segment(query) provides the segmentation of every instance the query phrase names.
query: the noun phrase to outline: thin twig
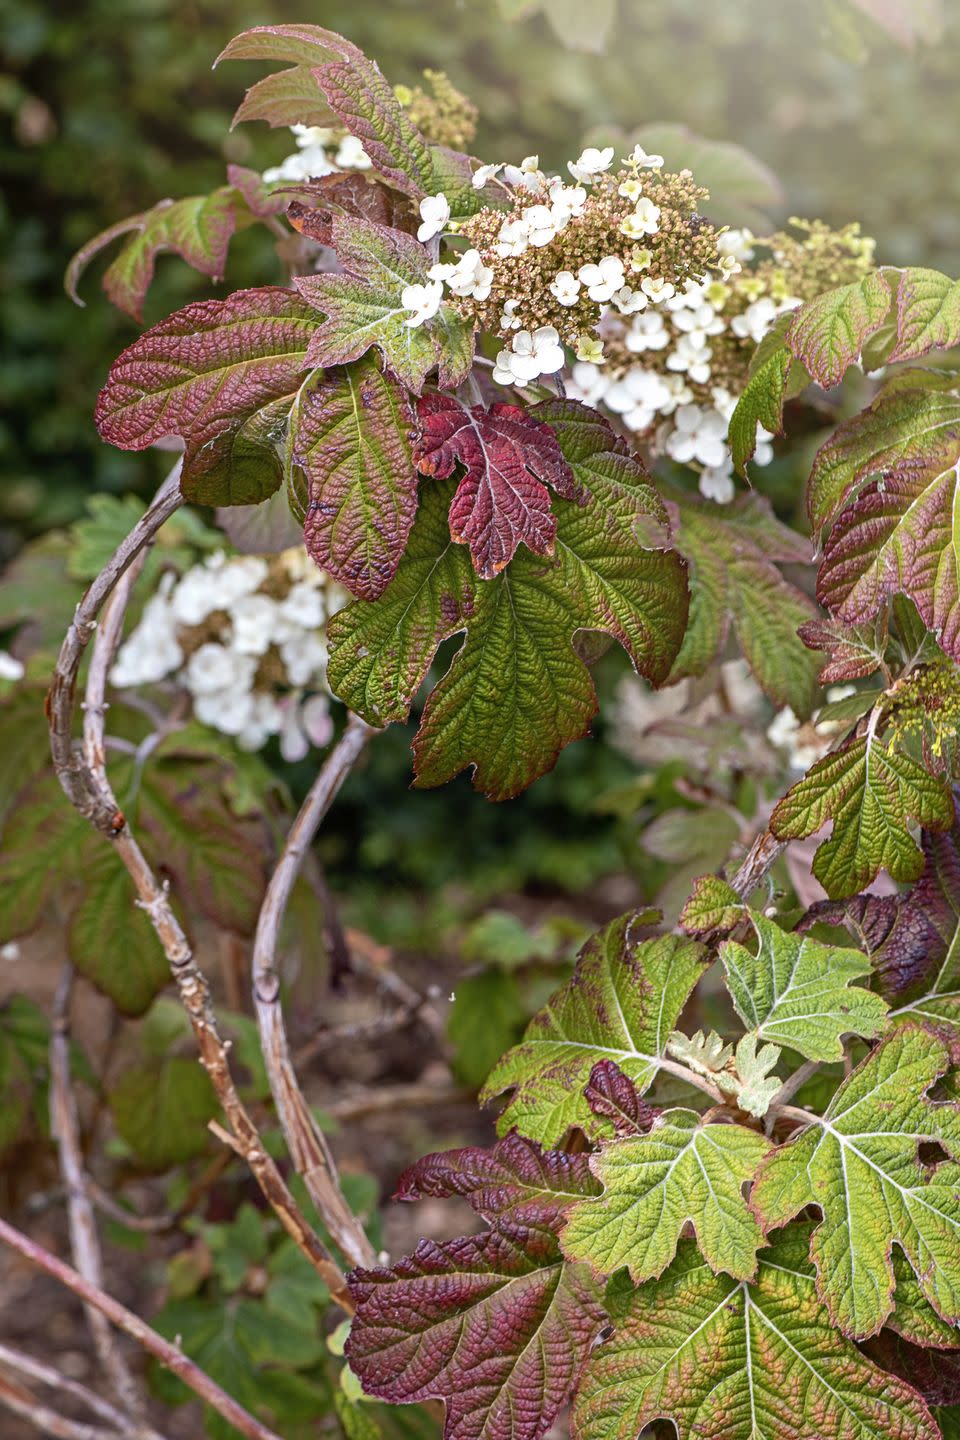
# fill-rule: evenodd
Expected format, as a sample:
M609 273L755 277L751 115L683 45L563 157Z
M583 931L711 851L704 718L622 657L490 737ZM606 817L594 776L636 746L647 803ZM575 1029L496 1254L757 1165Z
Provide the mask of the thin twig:
M125 1431L106 1430L98 1425L72 1420L53 1410L24 1387L0 1377L0 1403L15 1414L31 1423L43 1434L55 1440L124 1440Z
M0 1243L6 1244L34 1266L61 1283L85 1303L96 1307L113 1324L126 1333L173 1373L201 1399L213 1408L249 1440L281 1440L275 1433L252 1416L207 1375L175 1345L165 1339L131 1311L0 1217Z
M19 1350L0 1342L0 1366L35 1380L50 1389L60 1391L77 1401L123 1434L127 1428L127 1418L110 1403L85 1386L52 1367Z
M456 1104L475 1101L476 1091L465 1087L440 1087L418 1082L411 1084L365 1091L321 1106L324 1114L342 1122L398 1110L405 1110L428 1105Z
M806 1081L820 1069L820 1061L807 1060L785 1080L772 1099L768 1112L769 1129L768 1134L772 1129L774 1123L784 1108Z
M351 713L345 731L323 765L291 827L262 904L254 942L252 964L253 1000L270 1088L293 1163L339 1250L354 1267L375 1264L376 1253L345 1201L330 1148L300 1089L290 1054L281 1005L281 982L275 959L280 928L293 885L324 816L374 731L363 720Z
M79 1134L79 1119L70 1077L69 1042L69 1010L74 978L72 967L67 964L55 994L49 1048L51 1130L57 1145L60 1170L66 1190L71 1249L77 1269L94 1287L103 1288L103 1260L94 1213L87 1190ZM86 1306L85 1314L97 1356L116 1399L130 1417L130 1435L136 1440L159 1440L158 1434L148 1423L143 1398L104 1316L96 1307Z
M756 839L729 883L742 900L746 900L753 891L760 885L771 868L786 847L784 843L776 838L769 829L765 829Z
M177 467L162 485L156 499L83 596L62 647L47 702L54 768L67 795L79 813L109 839L133 880L138 905L144 910L161 944L197 1042L200 1057L230 1125L237 1146L288 1234L315 1266L337 1302L351 1314L353 1307L342 1273L298 1207L274 1160L269 1156L232 1080L225 1045L220 1035L205 976L196 963L188 939L170 903L167 887L159 882L119 808L105 772L87 759L101 755L106 678L121 629L126 596L120 591L95 642L86 695L85 746L74 745L72 727L78 670L101 608L126 570L180 503Z
M175 1214L161 1214L154 1216L142 1216L125 1208L87 1173L85 1180L86 1189L94 1208L113 1221L135 1232L147 1234L159 1234L168 1232L176 1228L180 1217Z

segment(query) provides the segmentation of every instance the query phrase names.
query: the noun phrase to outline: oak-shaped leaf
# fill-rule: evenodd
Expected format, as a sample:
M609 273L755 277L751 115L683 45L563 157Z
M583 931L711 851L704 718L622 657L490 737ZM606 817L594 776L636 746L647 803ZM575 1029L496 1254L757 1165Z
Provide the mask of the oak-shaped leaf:
M443 1198L461 1196L492 1228L511 1233L526 1230L538 1230L556 1235L565 1213L572 1205L600 1191L600 1185L592 1176L587 1155L547 1149L512 1131L488 1148L470 1147L426 1155L409 1167L399 1179L393 1198L400 1201L415 1201L425 1197Z
M496 800L510 798L552 767L562 747L585 734L598 707L593 682L572 644L579 631L599 631L617 638L639 671L656 684L665 680L680 643L686 614L686 565L675 551L643 548L644 527L659 516L657 498L638 463L615 447L610 429L575 402L555 402L532 413L550 425L586 503L556 499L557 532L552 560L523 549L493 580L479 580L464 549L450 539L450 485L433 479L422 485L418 515L394 580L377 602L346 607L330 623L329 681L335 694L375 726L405 720L441 641L465 631L465 641L427 701L414 745L416 784L434 787L473 765L475 786Z
M588 1082L584 1089L584 1098L595 1116L612 1124L616 1138L647 1133L660 1110L643 1100L637 1087L615 1062L606 1059L597 1062L591 1070Z
M160 201L148 210L112 225L86 242L71 259L64 278L65 290L77 304L83 305L76 290L81 276L93 258L117 239L126 237L120 251L102 275L102 287L110 302L139 322L142 318L143 305L153 279L157 256L168 251L177 255L198 272L216 282L223 279L230 242L236 230L285 208L285 199L273 195L257 173L238 166L228 166L229 183L208 194Z
M960 341L960 282L922 266L877 270L857 280L825 292L797 308L757 350L765 356L739 401L730 422L730 437L739 470L754 452L757 420L777 430L792 373L790 356L826 390L839 383L850 366L862 359L865 369L875 369L888 361L917 359L935 349L950 349Z
M577 500L579 493L554 431L527 408L506 403L468 407L452 396L431 391L417 401L419 429L414 458L422 474L449 479L461 463L466 472L459 481L448 512L452 539L468 546L474 568L483 579L493 578L512 560L521 542L538 555L553 555L557 526L547 486L568 500Z
M806 927L817 922L844 924L868 956L881 993L893 1004L892 1018L914 1018L938 1027L949 1026L960 1031L960 822L945 833L924 832L920 838L925 867L918 881L907 893L893 896L859 895L841 903L822 902L810 908L802 923Z
M604 1188L601 1196L578 1203L568 1212L560 1240L567 1258L587 1262L598 1273L609 1276L625 1265L637 1283L661 1274L674 1259L682 1232L692 1224L700 1251L711 1268L744 1280L755 1274L758 1248L763 1244L763 1231L747 1207L743 1191L771 1146L760 1133L739 1124L706 1124L696 1111L672 1108L658 1115L648 1133L615 1139L590 1158L591 1169Z
M727 985L739 1017L764 1040L784 1045L810 1059L825 1062L843 1059L842 1038L846 1033L873 1039L884 1029L887 1006L881 997L851 982L871 973L870 960L859 950L822 944L808 936L786 931L760 913L750 912L758 943L756 952L731 940L724 941L719 948Z
M823 1218L811 1238L811 1256L817 1269L818 1288L834 1325L856 1339L875 1334L892 1313L895 1279L891 1255L894 1243L904 1252L931 1307L949 1324L960 1320L960 1106L930 1100L927 1093L950 1066L950 1050L941 1038L913 1023L895 1028L840 1086L825 1112L762 1163L749 1202L765 1229L781 1226L809 1205L817 1206ZM929 1172L919 1157L919 1145L938 1144L949 1157Z
M789 704L798 715L809 716L816 699L817 660L797 637L798 627L814 618L817 612L813 602L785 580L776 562L808 564L812 558L809 542L778 522L765 498L752 493L725 507L687 497L674 500L676 519L675 544L691 564L691 601L688 627L670 679L702 674L715 657L722 656L731 629L761 688L776 705Z
M201 503L224 505L258 503L279 488L282 470L276 447L284 434L286 414L308 369L307 348L319 320L315 310L296 293L276 286L237 292L227 299L190 304L145 332L115 360L97 403L96 420L102 439L125 450L141 450L170 434L183 437L186 447L180 483L185 498Z
M419 395L429 372L437 368L440 387L456 387L468 374L473 358L473 330L448 306L442 304L436 315L420 324L407 323L413 318L401 299L405 287L426 283L431 261L427 249L407 233L352 216L334 215L331 222L331 243L343 268L341 273L299 277L295 282L300 295L322 314L309 346L308 359L311 366L341 365L357 359L373 346L379 347L387 367L407 387Z
M291 415L291 446L293 458L305 473L308 489L304 534L308 551L317 564L362 599L374 600L393 578L412 526L417 506L417 477L411 449L413 410L406 390L380 369L371 355L351 365L330 368L302 388Z
M479 1235L440 1244L421 1240L414 1253L389 1269L356 1270L348 1277L357 1308L345 1352L366 1393L401 1403L440 1398L446 1406L445 1440L539 1440L573 1391L605 1319L600 1292L588 1269L565 1261L555 1236L565 1209L579 1197L597 1191L584 1157L540 1153L537 1147L512 1135L488 1152L469 1149L426 1157L401 1180L399 1196L462 1195L495 1227Z
M918 762L870 733L819 759L776 805L769 826L778 840L799 839L816 833L829 820L833 821L832 835L817 848L812 871L832 900L855 895L873 881L881 868L886 868L894 879L904 883L917 880L923 868L923 856L908 827L911 820L936 831L948 828L954 818L950 791L942 781L927 773Z
M469 157L429 142L415 125L375 63L343 36L315 25L270 25L253 28L234 38L217 58L288 62L293 68L258 82L249 92L234 117L234 124L246 119L264 119L273 125L294 123L288 118L297 106L313 105L317 119L309 119L304 108L301 118L307 123L329 124L331 116L361 141L376 171L389 183L416 201L427 195L446 194L455 219L471 214L484 203L484 197L472 187Z
M791 1226L760 1257L756 1280L748 1283L713 1274L690 1241L682 1241L677 1260L663 1276L636 1289L615 1280L607 1290L615 1334L595 1351L579 1388L573 1414L573 1440L633 1440L656 1418L672 1421L679 1440L908 1440L938 1440L939 1433L925 1402L911 1386L876 1367L830 1325L819 1303L807 1254L809 1227Z
M612 1060L642 1094L653 1082L670 1033L707 962L706 950L696 942L670 935L637 941L635 931L650 919L650 912L631 912L613 921L589 940L580 953L573 977L560 988L530 1022L520 1043L506 1053L488 1078L480 1099L486 1102L510 1087L514 1093L498 1122L501 1132L512 1128L546 1143L558 1143L571 1126L578 1126L590 1137L611 1133L611 1122L594 1110L583 1092L599 1059Z
M835 514L818 578L818 599L845 624L862 624L874 617L887 598L903 592L913 600L923 621L945 652L960 660L960 393L939 378L932 383L917 372L905 372L879 394L871 406L840 427L819 453L811 479L810 502L813 518L820 523Z

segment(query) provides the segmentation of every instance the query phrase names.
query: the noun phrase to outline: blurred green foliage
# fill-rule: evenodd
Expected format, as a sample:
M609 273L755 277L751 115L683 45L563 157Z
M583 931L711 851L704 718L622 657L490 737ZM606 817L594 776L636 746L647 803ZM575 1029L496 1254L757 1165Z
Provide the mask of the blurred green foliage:
M122 455L97 443L91 409L110 360L134 334L132 322L110 310L92 273L83 283L88 308L78 312L62 294L61 275L71 252L95 231L162 198L195 193L221 184L226 160L266 166L288 150L287 138L253 125L229 134L231 110L259 69L234 64L212 72L211 60L230 36L252 23L314 21L340 30L376 56L392 80L410 83L425 65L441 67L479 103L483 119L476 149L488 157L516 158L537 150L548 165L561 165L592 127L679 120L701 135L743 143L783 179L790 211L818 215L837 224L856 216L879 238L883 259L932 263L954 273L960 238L960 177L953 162L951 115L960 49L960 7L950 6L943 40L904 51L880 31L848 45L834 4L772 5L766 0L717 5L711 0L619 0L605 54L565 49L562 9L551 26L538 7L511 5L521 18L507 25L493 0L327 0L320 7L293 0L78 0L51 7L46 0L5 0L0 69L2 197L0 204L0 320L5 338L0 370L0 451L6 479L0 501L0 559L10 555L23 538L74 518L90 490L147 493L162 473L163 455ZM227 279L233 286L279 279L267 234L258 230L238 237ZM164 260L146 319L206 292L205 283L174 260Z

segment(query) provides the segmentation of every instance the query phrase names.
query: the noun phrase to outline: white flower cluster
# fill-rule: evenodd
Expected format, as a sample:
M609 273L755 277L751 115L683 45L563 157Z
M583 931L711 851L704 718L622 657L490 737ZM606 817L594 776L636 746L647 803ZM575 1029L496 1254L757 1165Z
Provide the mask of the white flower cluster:
M605 362L575 364L566 393L594 407L603 407L616 414L631 431L651 434L654 448L683 465L692 464L701 468L700 489L706 497L727 504L734 496L733 464L726 442L728 424L739 397L720 384L711 385L714 352L710 341L726 332L740 341L757 345L780 315L802 303L793 297L777 301L767 296L754 301L740 315L724 316L731 288L708 280L687 282L681 294L661 282L641 282L641 292L655 305L632 314L613 298L620 315L609 312L604 318L603 333L631 354L667 352L655 369L641 359L614 374L602 367ZM718 249L735 263L752 257L749 231L726 231L720 238ZM763 466L772 458L772 435L760 427L755 462Z
M290 129L296 140L297 150L282 161L280 165L268 168L262 175L265 182L298 182L317 178L342 170L365 170L371 168L371 162L359 140L352 135L338 136L334 130L324 127L295 124Z
M190 693L195 719L237 739L242 749L259 750L271 736L279 735L281 752L288 762L303 759L311 744L322 747L332 738L332 723L324 676L327 655L324 628L328 616L341 607L347 597L314 566L304 550L292 549L270 562L257 556L228 557L219 551L178 578L168 572L147 604L137 626L120 649L110 677L113 686L127 688L172 679Z
M504 218L494 249L503 258L520 256L529 248L546 247L571 221L581 215L588 198L588 188L613 164L614 148L587 148L568 168L577 185L565 184L559 176L548 177L539 167L539 156L527 156L519 167L498 163L479 167L472 180L478 190L494 179L511 190L522 189L543 198L525 207L518 216ZM557 300L566 307L576 304L583 288L596 304L614 304L621 314L631 315L672 294L672 287L648 278L636 290L628 284L622 259L612 255L582 266L577 273L559 270L550 288ZM468 249L457 264L437 263L429 270L429 283L407 286L400 299L411 315L404 323L414 328L438 313L445 285L454 297L483 301L489 296L494 275L475 249ZM504 316L504 327L519 330L499 355L493 379L504 384L526 384L562 368L565 361L559 335L554 326L543 326L532 332L520 329ZM620 193L635 201L635 208L621 228L630 239L657 233L661 210L642 194L642 185L636 177L620 187ZM418 238L425 242L442 233L451 216L447 197L441 193L421 200ZM648 155L638 145L628 159L636 175L641 168L662 168L663 156ZM597 345L584 335L579 350L592 355Z

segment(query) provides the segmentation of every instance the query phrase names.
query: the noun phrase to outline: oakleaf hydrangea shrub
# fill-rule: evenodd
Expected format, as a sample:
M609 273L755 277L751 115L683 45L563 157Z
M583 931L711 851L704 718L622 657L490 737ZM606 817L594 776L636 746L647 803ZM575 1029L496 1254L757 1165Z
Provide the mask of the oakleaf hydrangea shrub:
M487 161L469 155L476 112L441 76L418 91L391 89L376 65L341 36L307 25L259 27L233 40L221 56L274 66L247 93L236 118L292 127L292 155L267 174L233 170L221 192L138 216L104 279L110 297L135 314L163 249L219 278L234 231L261 222L275 229L288 280L189 305L138 337L113 365L96 412L103 439L131 451L179 436L184 499L216 507L288 505L310 558L210 559L160 588L115 662L115 686L182 679L198 717L253 747L287 727L284 706L307 734L328 691L375 728L406 720L427 681L413 752L416 785L436 786L464 771L495 801L518 795L589 729L598 705L588 664L614 639L631 660L649 717L636 727L693 761L675 812L680 818L648 841L666 862L694 865L676 926L649 908L614 918L584 945L573 973L490 1072L481 1099L504 1100L495 1145L427 1155L400 1177L397 1199L459 1196L486 1228L350 1276L356 1312L344 1352L364 1393L397 1403L443 1401L448 1440L540 1440L568 1403L576 1440L629 1440L666 1421L682 1440L898 1440L958 1433L960 1329L960 828L955 807L960 678L960 382L949 353L960 341L960 283L929 269L877 266L869 239L808 220L762 238L713 223L707 190L661 155L588 146L555 175L532 157ZM774 513L763 474L780 436L821 436L803 491L812 538ZM460 642L442 675L434 656L454 636ZM851 367L860 384L837 396Z

